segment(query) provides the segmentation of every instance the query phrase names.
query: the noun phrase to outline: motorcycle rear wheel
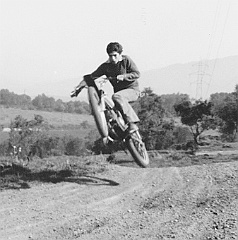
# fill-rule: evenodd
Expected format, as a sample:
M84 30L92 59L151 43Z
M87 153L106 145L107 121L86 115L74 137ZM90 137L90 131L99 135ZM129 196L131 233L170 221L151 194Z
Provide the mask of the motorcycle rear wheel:
M96 90L93 86L89 86L88 88L88 92L89 102L91 107L92 113L94 117L95 123L96 121L97 128L102 138L107 137L108 135L108 127L104 111L100 103L100 99Z
M139 166L144 168L148 167L150 160L149 162L149 157L147 151L140 135L138 131L133 132L130 137L126 139L126 144L128 149L135 161Z

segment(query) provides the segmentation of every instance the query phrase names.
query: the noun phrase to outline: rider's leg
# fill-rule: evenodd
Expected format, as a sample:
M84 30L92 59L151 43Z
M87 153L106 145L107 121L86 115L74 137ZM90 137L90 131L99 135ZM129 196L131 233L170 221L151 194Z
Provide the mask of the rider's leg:
M136 130L137 128L135 124L136 123L140 121L137 115L132 107L129 102L132 102L137 100L139 96L139 91L137 91L133 89L124 89L126 90L122 90L113 94L112 98L117 108L120 110L125 121L125 122L129 124L129 128L132 130Z

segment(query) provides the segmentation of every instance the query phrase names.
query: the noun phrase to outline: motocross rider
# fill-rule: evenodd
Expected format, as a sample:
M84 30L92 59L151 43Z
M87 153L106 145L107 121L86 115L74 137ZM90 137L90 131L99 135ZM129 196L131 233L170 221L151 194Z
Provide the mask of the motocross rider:
M98 78L104 75L108 78L110 82L113 87L114 93L112 96L112 100L114 101L115 105L121 112L124 120L128 125L128 132L132 132L138 129L136 123L140 121L137 115L130 104L130 102L133 102L137 100L140 94L138 82L138 78L140 77L140 73L137 67L133 61L130 57L126 55L122 55L123 47L117 42L112 42L107 45L106 51L109 57L107 61L101 64L95 71L90 74L84 76L84 78L77 87L77 92L76 90L75 96L77 96L82 89L87 85L88 81L93 81Z

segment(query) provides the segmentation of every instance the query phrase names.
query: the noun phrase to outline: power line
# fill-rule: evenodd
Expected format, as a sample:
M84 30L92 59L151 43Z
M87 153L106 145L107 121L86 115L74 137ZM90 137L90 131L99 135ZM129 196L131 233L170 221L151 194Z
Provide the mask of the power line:
M211 83L214 73L218 58L218 57L222 43L222 42L224 35L227 22L230 9L231 3L231 1L229 1L229 4L227 10L225 19L222 31L222 33L218 47L214 63L212 70L210 81L209 80L208 87L206 92L206 96L207 96Z
M208 60L210 57L212 51L212 47L214 43L214 37L216 33L217 30L218 20L220 13L221 5L221 1L218 1L217 3L216 10L213 22L212 29L210 37L209 45L208 46L208 50L206 58Z
M196 72L193 72L188 75L192 76L190 75L196 75L196 94L195 98L198 99L202 100L203 98L203 90L204 78L205 76L209 76L211 75L206 72L206 68L208 68L208 65L204 63L201 61L197 63L192 66L197 66L198 68Z

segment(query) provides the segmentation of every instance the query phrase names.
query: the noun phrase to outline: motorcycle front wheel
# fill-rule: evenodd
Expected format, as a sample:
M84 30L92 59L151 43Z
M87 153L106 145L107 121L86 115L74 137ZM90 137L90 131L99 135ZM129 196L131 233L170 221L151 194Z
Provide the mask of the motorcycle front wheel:
M144 168L148 167L149 163L149 157L144 143L138 131L134 131L126 140L126 145L128 149L135 161L139 166Z
M102 107L100 98L96 90L93 86L89 86L88 89L88 95L89 101L94 119L96 123L98 130L102 138L107 137L108 135L108 127L104 111L103 107Z

